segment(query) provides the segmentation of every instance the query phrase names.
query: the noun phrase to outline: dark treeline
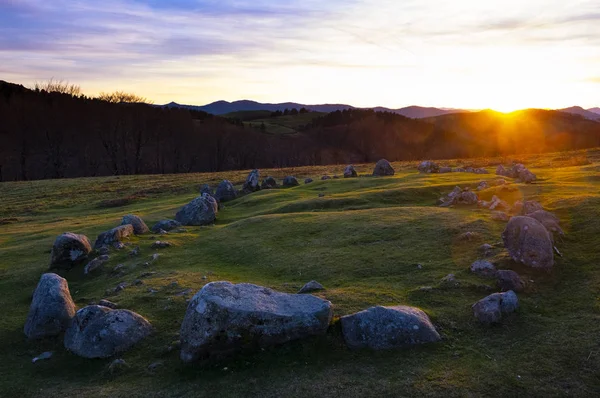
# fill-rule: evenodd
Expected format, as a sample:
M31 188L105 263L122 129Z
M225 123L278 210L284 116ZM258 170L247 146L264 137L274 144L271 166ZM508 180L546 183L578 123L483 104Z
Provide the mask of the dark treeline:
M508 116L491 112L445 115L425 121L407 118L401 115L363 110L337 111L315 119L299 133L291 135L264 134L260 129L244 128L244 124L189 109L160 107L139 103L118 103L68 94L33 90L0 81L0 181L89 176L133 174L175 173L359 162L371 162L383 157L391 161L486 156L516 153L575 149L600 146L600 123L589 121L577 116L551 111L526 111Z

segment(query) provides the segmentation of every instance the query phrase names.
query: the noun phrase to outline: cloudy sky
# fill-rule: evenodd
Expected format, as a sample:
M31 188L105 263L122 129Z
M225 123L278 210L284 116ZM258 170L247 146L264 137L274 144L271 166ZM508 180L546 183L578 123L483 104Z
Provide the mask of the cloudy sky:
M251 99L272 102L293 101L307 103L348 103L353 105L398 107L413 105L509 110L527 107L554 108L576 105L587 107L600 106L600 0L486 0L286 0L173 0L0 0L0 79L27 85L54 77L79 84L86 94L93 95L101 91L126 90L148 97L156 103L176 102L201 105L215 100Z

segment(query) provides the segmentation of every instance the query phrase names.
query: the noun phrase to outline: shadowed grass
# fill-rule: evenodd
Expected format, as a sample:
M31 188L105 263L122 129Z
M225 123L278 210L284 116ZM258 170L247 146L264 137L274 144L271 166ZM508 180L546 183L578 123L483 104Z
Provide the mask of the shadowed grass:
M356 165L360 178L319 181L321 174L342 174L343 166L266 170L261 174L316 179L311 184L254 193L225 204L214 227L187 227L187 232L160 237L174 244L170 249L152 250L149 245L159 237L149 234L131 238L127 243L142 248L139 258L114 250L104 272L85 277L80 267L64 273L78 307L105 297L150 319L156 332L122 356L131 366L123 374L109 375L106 369L111 360L86 360L65 351L59 338L28 342L22 331L33 291L41 274L47 270L51 245L57 235L66 231L84 233L93 241L100 232L119 224L123 214L134 213L143 217L149 225L173 214L196 195L202 183L216 184L225 177L240 186L248 171L207 174L108 177L0 184L0 249L0 286L3 315L0 319L0 396L91 396L120 397L143 396L400 396L595 396L600 390L600 271L597 264L600 257L600 151L592 150L571 153L524 156L517 160L527 163L541 180L536 185L510 184L478 192L484 200L496 195L508 201L537 200L560 216L567 236L559 246L563 254L551 273L540 273L512 263L503 248L496 248L492 260L502 268L513 268L529 281L527 291L519 295L521 309L497 327L481 327L473 318L470 305L494 290L493 281L470 275L468 265L479 257L477 249L483 243L498 243L504 224L490 220L489 211L475 208L436 208L435 201L456 186L475 188L481 179L493 180L497 176L460 173L425 175L415 173L416 163L395 163L397 175L387 178L367 177L374 165ZM313 278L328 288L316 294L333 302L336 317L327 335L217 362L183 365L177 351L167 349L177 338L188 298L209 281L251 282L292 293ZM349 351L343 343L338 318L371 305L416 305L428 313L444 339L440 343L393 352ZM492 173L496 162L510 163L510 159L471 159L442 162L454 166L487 166ZM438 282L450 272L460 281L460 287L446 287ZM47 350L55 351L51 360L33 364L31 358ZM117 295L106 293L122 281L131 284ZM152 374L146 366L160 360L165 365ZM118 276L110 271L118 264L125 264L125 271ZM126 198L135 198L116 207L103 205ZM161 254L157 261L144 266L154 252ZM464 232L474 233L466 240Z

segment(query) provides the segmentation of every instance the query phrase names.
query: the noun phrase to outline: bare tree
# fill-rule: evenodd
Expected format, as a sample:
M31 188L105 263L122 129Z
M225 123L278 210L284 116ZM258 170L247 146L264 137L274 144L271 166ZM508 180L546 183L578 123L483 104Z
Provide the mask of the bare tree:
M120 102L129 103L146 103L150 104L153 102L146 98L135 94L122 91L114 91L116 92L109 93L101 92L96 98L100 100L109 102L114 103L122 103Z
M71 95L72 96L77 96L81 95L81 89L79 85L72 84L67 81L59 80L55 80L52 78L47 81L43 82L34 82L34 89L40 91L53 92Z

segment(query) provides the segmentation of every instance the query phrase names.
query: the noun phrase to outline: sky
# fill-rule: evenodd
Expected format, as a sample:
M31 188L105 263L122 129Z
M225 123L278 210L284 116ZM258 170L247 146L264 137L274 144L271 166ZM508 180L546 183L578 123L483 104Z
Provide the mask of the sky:
M86 95L118 90L134 92L159 104L171 102L200 105L218 100L250 99L263 102L341 103L364 107L383 106L394 108L413 105L509 111L524 108L559 108L576 105L586 108L600 106L600 0L528 0L289 0L285 1L261 0L0 0L0 79L28 86L52 78L79 84Z

